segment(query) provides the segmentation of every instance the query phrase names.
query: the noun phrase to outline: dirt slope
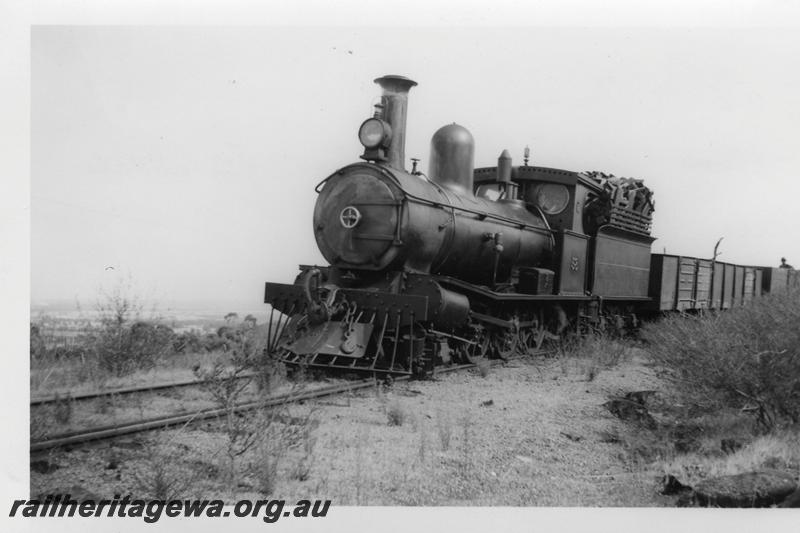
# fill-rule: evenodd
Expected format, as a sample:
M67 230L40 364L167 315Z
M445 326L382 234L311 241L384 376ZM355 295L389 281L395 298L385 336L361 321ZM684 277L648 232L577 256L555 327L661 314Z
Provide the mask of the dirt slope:
M292 415L313 421L300 428L285 428L279 445L274 431L261 437L262 443L274 445L252 450L237 459L240 473L235 491L230 487L223 451L227 435L215 424L160 432L73 451L51 453L46 459L60 468L48 473L31 472L31 488L34 495L77 485L106 498L116 494L152 497L162 481L182 496L231 499L264 495L266 484L274 487L271 498L329 498L337 505L667 506L672 500L657 493L659 473L631 462L623 443L637 429L617 419L601 406L609 395L659 387L651 371L635 354L611 369L599 370L591 361L576 359L518 361L491 368L485 377L479 370L442 375L433 380L402 383L289 408ZM268 455L276 457L277 471L264 474Z

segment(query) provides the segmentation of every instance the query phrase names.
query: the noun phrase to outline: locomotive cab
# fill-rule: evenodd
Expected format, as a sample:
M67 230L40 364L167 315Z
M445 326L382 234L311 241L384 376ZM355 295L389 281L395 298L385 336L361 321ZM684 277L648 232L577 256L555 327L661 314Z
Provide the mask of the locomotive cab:
M551 262L543 268L520 268L517 274L517 289L521 292L532 294L541 294L546 286L550 294L577 296L587 294L587 264L589 237L583 233L582 215L585 198L595 185L573 172L543 167L529 166L526 158L523 166L510 167L510 158L505 150L498 160L498 166L475 169L475 195L500 202L515 202L521 204L528 211L540 217L546 223L554 241L554 252ZM552 282L542 284L541 279L552 275ZM503 165L508 165L508 170L502 169Z
M560 295L591 295L614 299L647 299L651 238L650 233L651 214L654 209L651 192L638 180L616 177L595 172L583 173L527 165L528 149L523 166L511 167L505 150L498 161L498 166L475 169L475 195L499 202L513 200L521 202L529 212L538 214L546 223L555 240L554 259L549 267L554 273L554 293ZM528 291L524 278L530 272L520 269L518 289L522 292ZM503 164L509 165L510 170L500 170ZM532 272L537 278L541 272Z

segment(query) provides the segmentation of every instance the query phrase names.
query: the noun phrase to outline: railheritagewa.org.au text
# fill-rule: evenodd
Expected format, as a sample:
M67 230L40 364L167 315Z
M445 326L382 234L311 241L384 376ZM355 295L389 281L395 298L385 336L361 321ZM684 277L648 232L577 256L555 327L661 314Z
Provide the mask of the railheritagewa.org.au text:
M192 518L261 518L264 522L273 523L282 518L321 518L326 517L331 504L331 500L300 500L288 506L286 500L239 500L227 508L222 500L154 500L132 499L130 495L123 497L117 495L112 499L90 500L74 500L69 494L47 495L44 499L16 500L12 503L9 517L39 518L72 517L135 518L142 519L148 523L155 523L164 517L171 518L185 517Z

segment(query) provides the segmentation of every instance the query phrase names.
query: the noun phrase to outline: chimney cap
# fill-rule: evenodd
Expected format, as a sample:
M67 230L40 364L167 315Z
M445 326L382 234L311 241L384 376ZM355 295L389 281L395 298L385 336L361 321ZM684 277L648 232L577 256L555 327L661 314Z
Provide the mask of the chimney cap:
M409 78L398 75L385 75L374 80L374 82L385 88L388 86L394 86L399 88L402 90L407 90L417 85L417 83Z

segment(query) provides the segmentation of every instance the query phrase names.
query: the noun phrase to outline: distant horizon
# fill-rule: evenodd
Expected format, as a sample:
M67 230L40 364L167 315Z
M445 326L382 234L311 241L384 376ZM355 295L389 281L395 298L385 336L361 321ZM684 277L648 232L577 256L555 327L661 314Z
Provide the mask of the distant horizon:
M234 312L240 314L244 314L269 310L268 304L230 299L196 299L192 300L180 299L163 300L155 299L133 298L146 309L155 308L156 311L182 310L201 311L219 311L223 313ZM68 310L78 310L80 306L84 306L88 309L94 309L96 303L100 297L91 299L47 298L31 299L29 305L31 311L39 311L48 308L61 311Z

